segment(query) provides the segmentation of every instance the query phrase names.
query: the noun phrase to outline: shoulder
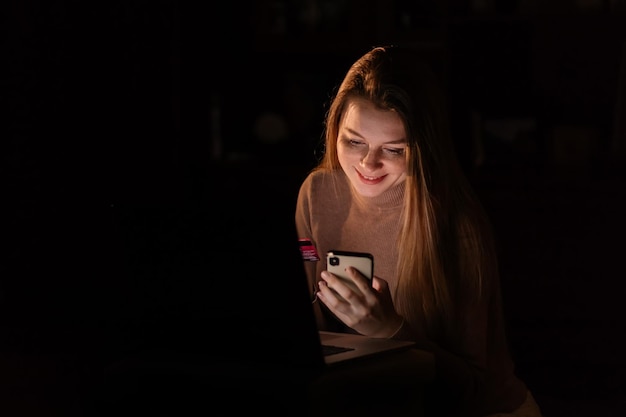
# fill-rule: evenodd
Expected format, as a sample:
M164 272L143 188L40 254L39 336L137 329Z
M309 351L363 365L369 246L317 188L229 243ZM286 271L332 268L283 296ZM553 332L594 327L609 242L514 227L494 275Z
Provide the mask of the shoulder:
M349 182L342 170L329 171L319 170L310 173L303 181L300 188L297 203L297 211L314 212L318 215L324 215L322 213L335 212L348 205L351 198L351 192Z
M348 185L345 176L342 171L338 170L333 171L321 170L310 172L303 181L300 187L300 195L316 195L320 193L328 194L328 191L333 190L334 193L341 191Z

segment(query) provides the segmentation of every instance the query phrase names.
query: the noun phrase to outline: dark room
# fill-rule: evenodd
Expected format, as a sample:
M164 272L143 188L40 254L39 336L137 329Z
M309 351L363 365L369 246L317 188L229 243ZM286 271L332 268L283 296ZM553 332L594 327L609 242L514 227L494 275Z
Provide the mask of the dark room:
M246 3L136 0L103 2L8 0L1 7L1 74L4 260L0 264L0 414L9 417L205 416L265 413L274 416L439 416L622 417L626 407L626 0L257 0ZM317 364L319 330L347 329L372 339L411 340L413 345L348 364ZM361 312L367 299L371 310L358 316L345 280L319 273L329 249L375 253L372 279L357 272ZM435 81L407 67L401 50L419 57ZM487 220L491 238L481 241L470 218L479 211ZM426 114L433 85L446 118ZM356 197L333 199L322 174ZM389 224L398 228L397 248L378 235ZM403 207L372 206L399 191ZM499 389L513 380L528 393L524 403L513 389ZM302 348L305 324L311 324L314 346ZM413 289L422 304L411 307L401 289ZM278 355L276 343L295 346L298 353ZM489 299L471 296L474 277ZM436 140L441 119L445 138ZM522 409L531 399L538 411ZM380 210L368 218L364 208Z

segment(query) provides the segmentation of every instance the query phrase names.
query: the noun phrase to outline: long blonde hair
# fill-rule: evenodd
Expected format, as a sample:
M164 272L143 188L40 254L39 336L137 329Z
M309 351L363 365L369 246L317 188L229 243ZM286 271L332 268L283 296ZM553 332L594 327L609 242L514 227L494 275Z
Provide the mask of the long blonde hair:
M354 97L366 98L380 108L397 112L404 122L408 141L407 164L408 175L405 184L402 226L397 241L399 255L397 260L398 284L394 298L396 308L413 326L424 325L431 333L436 332L443 337L456 333L450 328L463 317L463 313L482 297L497 270L497 264L492 234L488 220L459 162L449 133L446 106L438 78L429 64L411 49L393 46L372 48L351 66L331 102L325 120L325 150L316 170L341 170L336 152L339 124L347 102Z

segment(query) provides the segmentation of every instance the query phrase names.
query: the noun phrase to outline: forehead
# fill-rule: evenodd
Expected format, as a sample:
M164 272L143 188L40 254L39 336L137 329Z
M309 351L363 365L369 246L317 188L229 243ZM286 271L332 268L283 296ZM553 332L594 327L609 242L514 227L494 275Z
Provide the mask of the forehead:
M375 142L395 142L399 143L406 142L406 133L404 124L402 119L394 110L384 110L377 107L371 102L365 99L359 98L352 98L347 103L340 124L340 129L343 134L350 134L355 135L365 140Z

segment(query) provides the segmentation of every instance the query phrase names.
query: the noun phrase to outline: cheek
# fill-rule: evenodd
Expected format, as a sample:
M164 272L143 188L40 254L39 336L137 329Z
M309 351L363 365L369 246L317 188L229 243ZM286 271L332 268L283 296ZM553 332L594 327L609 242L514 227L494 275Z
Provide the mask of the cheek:
M340 162L343 166L344 163L358 161L361 157L361 153L357 150L343 146L339 146L337 150L337 155Z
M406 173L407 169L407 164L405 159L403 158L398 158L396 159L388 160L387 164L388 170L395 173L400 174Z
M339 163L344 172L348 173L348 170L351 165L353 165L352 161L346 154L344 150L338 149L337 151L337 155Z
M390 164L393 171L399 173L397 174L402 174L406 173L407 167L406 161L403 159L397 159L399 160L392 161Z

